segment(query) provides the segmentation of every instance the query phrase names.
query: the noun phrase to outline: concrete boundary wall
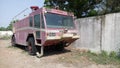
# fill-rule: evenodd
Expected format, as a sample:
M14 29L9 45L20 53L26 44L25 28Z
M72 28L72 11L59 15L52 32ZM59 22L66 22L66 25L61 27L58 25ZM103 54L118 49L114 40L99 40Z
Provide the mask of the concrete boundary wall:
M80 40L79 38L76 42L73 43L76 48L82 49L86 49L90 50L94 52L101 52L99 51L104 50L108 52L113 51L114 51L118 52L120 48L120 13L112 13L114 14L109 14L101 16L91 17L77 19L76 21L78 32L80 36Z
M11 31L0 31L0 36L9 36L13 35L13 32Z

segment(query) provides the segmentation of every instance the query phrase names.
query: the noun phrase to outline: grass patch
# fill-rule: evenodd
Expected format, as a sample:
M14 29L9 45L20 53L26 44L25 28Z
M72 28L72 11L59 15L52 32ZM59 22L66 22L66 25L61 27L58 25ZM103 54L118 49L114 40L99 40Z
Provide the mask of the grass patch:
M15 48L13 46L9 46L6 48Z
M91 60L92 58L92 61L96 62L98 64L105 64L103 65L107 64L111 64L115 65L118 64L116 65L120 64L120 59L115 52L111 52L108 56L108 53L106 51L102 51L100 54L96 54L96 55L92 53L89 52L84 54L88 55L86 56L89 57Z
M6 47L9 48L17 49L17 47L11 46Z
M0 39L5 40L11 39L11 36L1 36Z
M78 63L83 62L95 62L97 64L107 65L105 64L112 65L110 64L115 65L120 65L120 57L117 57L119 56L115 53L117 52L112 51L112 52L108 54L106 51L102 51L100 54L93 53L90 51L82 53L77 51L77 52L70 53L73 55L66 55L63 57L59 58L60 60L60 61L64 62L68 62L66 63L71 62L73 63L78 62L76 63L80 62Z
M28 54L27 51L19 47L15 46L9 46L6 48L14 49L15 51L20 49L22 54Z
M27 51L23 50L22 51L21 53L27 54Z
M15 46L10 45L8 46L6 47L8 48L18 48Z

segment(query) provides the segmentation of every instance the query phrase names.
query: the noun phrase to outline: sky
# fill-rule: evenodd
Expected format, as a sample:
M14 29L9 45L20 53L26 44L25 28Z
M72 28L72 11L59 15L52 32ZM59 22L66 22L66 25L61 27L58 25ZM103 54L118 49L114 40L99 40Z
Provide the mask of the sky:
M23 11L23 10L28 9L20 15L15 18L16 19L23 19L21 18L25 17L25 15L29 15L29 14L31 11L30 6L37 6L42 7L44 4L44 0L0 0L0 27L7 27L16 15Z

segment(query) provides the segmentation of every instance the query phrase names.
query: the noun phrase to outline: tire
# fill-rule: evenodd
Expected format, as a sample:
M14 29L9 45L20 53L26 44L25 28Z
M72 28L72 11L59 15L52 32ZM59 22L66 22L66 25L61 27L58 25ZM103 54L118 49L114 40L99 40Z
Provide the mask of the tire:
M28 50L27 48L29 54L32 55L36 55L37 49L35 45L34 38L32 37L31 36L28 40L27 46Z
M12 46L16 46L16 43L15 36L13 35L11 40Z

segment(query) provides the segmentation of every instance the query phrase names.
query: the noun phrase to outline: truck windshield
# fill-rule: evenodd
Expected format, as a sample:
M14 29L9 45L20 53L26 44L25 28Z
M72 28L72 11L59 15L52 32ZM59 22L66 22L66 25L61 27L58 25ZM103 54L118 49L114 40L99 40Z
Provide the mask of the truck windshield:
M67 16L56 14L50 13L46 13L45 15L47 27L50 28L74 28L74 25L72 16Z

